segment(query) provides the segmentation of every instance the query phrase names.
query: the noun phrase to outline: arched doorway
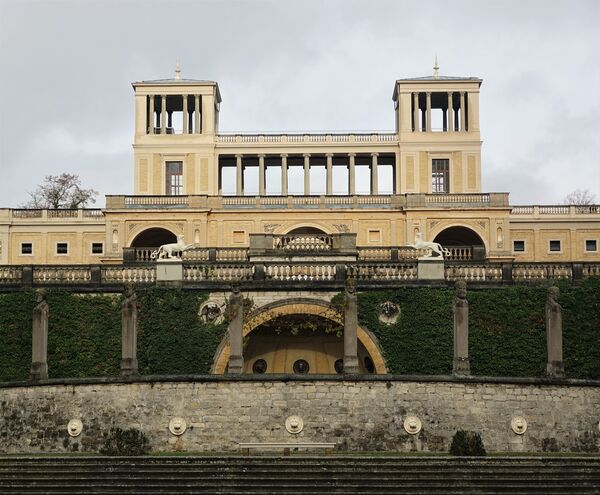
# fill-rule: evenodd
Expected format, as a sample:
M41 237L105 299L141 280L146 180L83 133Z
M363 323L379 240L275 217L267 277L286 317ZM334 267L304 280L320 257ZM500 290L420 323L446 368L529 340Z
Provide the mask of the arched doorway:
M286 235L305 235L309 234L318 235L327 235L327 233L319 228L307 226L308 227L301 227L295 228L289 231Z
M243 326L244 342L244 373L260 373L262 368L264 373L317 374L315 373L333 374L341 371L339 360L343 357L343 316L333 307L324 301L309 299L280 301L267 305L249 315ZM357 330L359 364L362 373L386 374L387 369L375 337L365 329L359 326ZM216 374L226 373L230 352L228 340L226 336L216 352L212 372Z
M447 259L453 260L484 260L486 256L485 245L482 239L476 232L469 228L461 226L453 226L443 230L435 237L434 241L440 244L452 253Z
M175 234L164 228L155 227L144 230L135 237L131 243L131 247L147 248L151 247L156 248L164 244L173 243L177 243L177 238Z

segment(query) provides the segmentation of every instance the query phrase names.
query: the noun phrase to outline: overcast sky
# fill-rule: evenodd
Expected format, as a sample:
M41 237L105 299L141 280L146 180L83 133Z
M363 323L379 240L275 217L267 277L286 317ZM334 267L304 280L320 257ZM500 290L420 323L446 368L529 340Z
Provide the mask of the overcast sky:
M180 59L182 77L218 80L222 97L220 131L394 130L394 112L391 98L395 79L431 75L434 55L438 54L441 75L482 77L481 108L483 191L510 191L512 204L557 203L573 189L589 189L600 203L600 0L436 1L324 1L186 1L0 0L0 206L18 206L46 175L69 171L80 175L85 186L97 189L101 195L97 204L104 206L104 194L132 193L133 98L131 81L172 77L176 59Z

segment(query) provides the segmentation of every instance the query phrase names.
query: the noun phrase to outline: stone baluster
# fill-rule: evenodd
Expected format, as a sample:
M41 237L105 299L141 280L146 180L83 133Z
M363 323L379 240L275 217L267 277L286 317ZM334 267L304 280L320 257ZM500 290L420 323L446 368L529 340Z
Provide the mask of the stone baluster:
M357 328L358 324L357 307L357 297L354 285L347 285L345 292L344 325L344 352L343 363L344 373L351 374L355 374L359 372L358 357L357 350L358 346L357 341Z
M47 353L48 328L49 306L46 300L46 292L42 289L36 290L36 305L33 310L32 321L32 360L30 376L31 380L44 380L48 378Z
M545 305L546 327L547 351L547 361L546 374L551 377L560 377L564 376L563 348L562 335L562 310L560 304L558 303L559 291L558 287L553 286L548 289L546 307Z
M243 373L243 367L244 363L243 356L243 297L238 286L232 288L232 294L229 299L229 320L228 329L230 345L230 352L228 368L228 373L235 374L239 374Z
M127 284L124 291L121 314L122 340L122 350L120 367L122 375L127 376L135 375L138 373L137 350L137 297L133 285Z
M470 375L470 365L468 348L469 346L469 327L468 318L469 308L467 298L467 283L463 280L458 280L455 285L455 295L453 307L454 319L454 344L453 373L456 375Z

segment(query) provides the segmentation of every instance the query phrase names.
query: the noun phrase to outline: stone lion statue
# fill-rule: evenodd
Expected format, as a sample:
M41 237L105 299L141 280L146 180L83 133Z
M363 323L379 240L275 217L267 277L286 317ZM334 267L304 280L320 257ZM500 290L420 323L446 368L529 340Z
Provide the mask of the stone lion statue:
M428 241L423 240L422 233L418 232L415 237L415 244L408 244L415 249L429 249L431 254L426 258L434 258L433 253L436 253L440 259L444 259L444 255L448 256L450 255L450 251L442 247L439 243Z
M151 253L151 259L166 259L179 258L173 253L179 253L185 251L189 246L185 243L183 235L177 235L177 243L171 243L162 245L156 250Z

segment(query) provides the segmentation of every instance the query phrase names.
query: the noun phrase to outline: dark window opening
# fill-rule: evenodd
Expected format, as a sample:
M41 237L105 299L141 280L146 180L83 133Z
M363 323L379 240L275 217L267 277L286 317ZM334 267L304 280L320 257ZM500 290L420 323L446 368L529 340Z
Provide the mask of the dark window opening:
M21 243L21 254L32 254L32 243Z
M593 239L595 240L586 240L585 243L585 251L588 252L595 252L598 250L597 247L597 240Z
M103 252L103 243L92 243L92 254L102 254Z
M254 374L263 374L266 372L267 368L267 362L263 359L257 359L253 364L252 369Z
M375 367L373 362L371 358L367 356L364 359L364 365L367 372L372 374L373 373L375 372Z
M449 159L433 159L432 164L432 193L449 193Z
M516 252L524 252L525 250L525 241L521 240L515 240L513 243L513 251Z
M183 192L183 162L179 161L167 161L166 164L166 195L181 195Z
M550 240L549 243L549 251L552 252L560 252L561 250L561 241L559 240Z
M298 359L300 360L295 361L293 365L293 369L294 373L299 374L308 374L310 368L308 363L307 361L303 359Z
M334 368L336 372L336 373L340 374L343 373L343 359L337 359L334 364Z
M68 244L66 243L57 243L56 246L56 254L68 254Z

